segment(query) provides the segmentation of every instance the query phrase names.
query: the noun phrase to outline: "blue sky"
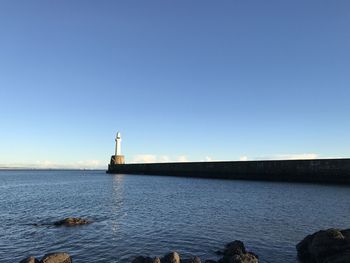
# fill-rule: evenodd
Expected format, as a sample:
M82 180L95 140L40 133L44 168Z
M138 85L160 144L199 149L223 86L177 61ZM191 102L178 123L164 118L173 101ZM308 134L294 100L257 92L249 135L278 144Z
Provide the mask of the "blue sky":
M244 160L350 156L350 102L350 1L299 0L287 1L97 1L23 1L5 0L0 2L0 166L105 168L114 149L114 138L117 130L121 130L123 141L122 149L128 162L159 161Z

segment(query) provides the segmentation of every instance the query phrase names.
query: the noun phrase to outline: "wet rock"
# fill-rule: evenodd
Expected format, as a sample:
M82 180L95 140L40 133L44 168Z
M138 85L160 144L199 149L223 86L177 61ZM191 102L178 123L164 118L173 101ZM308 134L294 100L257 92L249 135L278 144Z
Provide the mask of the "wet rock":
M223 256L219 261L219 263L257 263L259 262L258 258L254 253L248 252L246 250L243 242L237 240L227 244L223 252Z
M238 254L245 254L246 252L245 247L242 241L237 240L232 242L231 242L227 244L226 245L224 252L224 255L227 256L232 256Z
M161 261L159 257L155 257L155 259L154 257L150 263L161 263Z
M39 259L38 261L35 257L31 256L29 257L28 257L20 261L19 263L39 263Z
M339 231L343 234L342 235L347 239L350 239L350 229L346 229L344 230Z
M166 255L161 259L161 263L180 263L180 257L178 253L176 252L172 252Z
M57 252L59 253L52 253L44 255L45 256L41 259L40 263L72 263L72 260L69 254L67 253L61 252Z
M309 247L312 241L315 234L311 235L306 236L301 242L299 242L296 246L297 252L299 260L300 260L303 262L307 262L311 261L311 255L309 251Z
M326 231L321 231L316 234L313 238L309 247L309 250L311 254L311 256L317 259L320 258L327 258L327 257L337 253L341 252L343 247L345 244L345 238L340 231L339 231L335 229L330 229Z
M181 260L181 263L201 263L201 261L199 257L195 256L196 257L193 257L189 259Z
M311 263L315 262L320 263L343 263L350 262L350 240L349 236L350 230L328 229L319 231L311 235L306 236L302 241L297 244L296 248L298 253L298 257L301 262L306 263Z
M57 226L74 226L87 224L91 223L91 222L85 219L80 218L68 217L70 218L65 218L65 219L54 222L54 225Z
M232 263L258 263L258 259L252 254L248 252L249 253L241 254L236 254L231 258L229 262Z

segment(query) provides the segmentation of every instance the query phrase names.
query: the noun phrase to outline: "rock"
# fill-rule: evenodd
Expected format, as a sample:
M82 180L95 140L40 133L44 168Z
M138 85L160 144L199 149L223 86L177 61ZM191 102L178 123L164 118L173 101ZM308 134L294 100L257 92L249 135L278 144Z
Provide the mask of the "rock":
M151 263L161 263L161 261L159 257L156 257L152 259Z
M249 253L243 254L236 254L230 257L224 257L217 262L219 263L258 263L259 261L259 259L254 255L248 252Z
M213 260L205 260L204 263L217 263L217 261Z
M235 255L238 254L242 254L246 253L246 251L243 242L242 242L238 240L231 242L227 244L226 243L226 247L224 251L224 255L229 256Z
M201 263L201 261L199 257L195 256L195 257L189 259L181 260L181 263Z
M307 236L300 242L296 245L297 253L299 260L301 260L303 262L307 262L311 261L311 256L309 251L309 247L314 236L314 233L313 235L309 235Z
M35 257L31 256L29 257L28 257L20 261L20 263L39 263L39 259L38 261Z
M237 254L232 257L230 263L258 263L258 258L254 255L248 252L249 253L241 254Z
M297 244L296 248L298 253L298 257L301 262L310 263L308 262L327 263L343 263L350 262L350 245L349 230L328 229L326 230L322 230L315 233L306 237L300 242Z
M330 230L323 231L319 231L313 238L310 245L309 244L309 249L311 256L317 259L320 258L326 258L334 254L341 252L342 248L344 244L345 238L339 230L333 229L328 229Z
M176 252L172 252L166 255L161 259L161 263L180 263L180 257L178 253Z
M243 242L237 240L227 244L223 252L223 258L219 259L219 263L259 263L258 258L254 253L248 252L247 252L243 243Z
M333 256L328 258L323 261L323 263L349 263L350 261L350 255L349 251L345 251L345 252L334 255Z
M72 260L69 254L63 252L60 252L56 253L52 253L44 255L45 256L41 259L40 263L72 263Z
M350 229L346 229L344 230L339 231L343 234L342 235L347 239L350 239Z
M71 218L65 218L65 219L54 222L54 225L59 226L71 226L82 225L91 223L91 222L85 219L79 218L75 218L69 217Z

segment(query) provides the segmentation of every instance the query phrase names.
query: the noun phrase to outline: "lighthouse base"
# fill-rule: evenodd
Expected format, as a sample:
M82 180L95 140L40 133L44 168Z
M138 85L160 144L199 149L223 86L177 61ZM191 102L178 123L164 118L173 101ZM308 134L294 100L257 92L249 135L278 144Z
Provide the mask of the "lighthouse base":
M111 158L110 164L112 165L116 165L125 164L125 159L124 155L113 155Z

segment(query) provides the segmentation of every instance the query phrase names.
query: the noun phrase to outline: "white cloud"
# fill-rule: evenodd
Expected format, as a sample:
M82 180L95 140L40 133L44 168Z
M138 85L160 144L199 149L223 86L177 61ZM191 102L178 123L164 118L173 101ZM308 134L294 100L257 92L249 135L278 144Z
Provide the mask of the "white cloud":
M175 162L188 162L187 156L183 155L172 157L170 157L166 155L160 155L160 156L152 154L137 154L139 155L135 155L131 160L130 163L156 163Z
M170 162L170 158L168 156L164 155L159 157L159 162Z
M298 154L276 154L272 155L253 158L255 160L300 160L315 159L320 158L319 154L313 153L302 153Z
M51 161L47 160L39 160L41 161L36 161L35 165L33 166L40 168L57 168L57 164Z
M200 162L223 162L232 161L232 159L217 159L210 156L206 156L205 158L200 160Z
M107 161L95 160L84 160L75 162L65 163L54 162L50 160L39 160L34 163L15 163L0 165L0 167L13 168L19 168L40 169L106 169L107 165Z
M206 156L205 159L205 161L209 162L214 160L209 156Z
M280 159L296 160L297 159L315 159L319 157L319 155L315 153L303 153L301 154L285 154L277 155L277 158Z
M188 162L187 156L183 155L179 156L177 158L178 163L179 162Z
M248 159L248 157L246 156L240 156L239 160L242 161L247 161Z
M76 165L76 166L88 169L96 169L102 167L106 167L107 165L106 161L103 162L99 160L87 160L83 161L79 161L76 163L71 165Z
M76 162L66 163L57 163L50 161L45 161L37 161L36 165L40 168L57 168L57 169L61 168L66 169L93 169L106 168L107 164L106 162L103 162L99 160L81 160Z
M148 154L141 154L134 156L132 163L153 163L157 162L157 157L156 155Z

